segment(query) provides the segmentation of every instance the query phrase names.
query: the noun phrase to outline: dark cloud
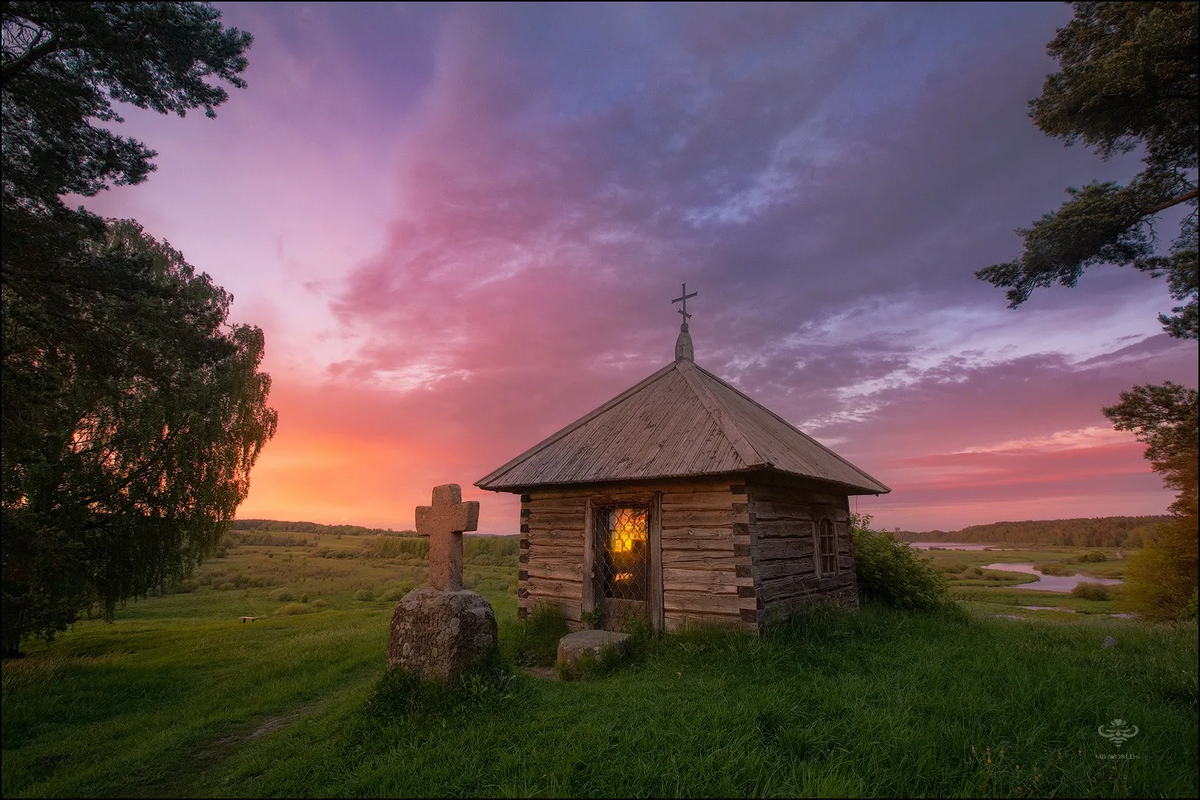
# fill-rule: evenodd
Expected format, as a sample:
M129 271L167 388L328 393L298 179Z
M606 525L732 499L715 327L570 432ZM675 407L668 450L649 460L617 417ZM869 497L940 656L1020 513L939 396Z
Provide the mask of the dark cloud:
M677 320L667 302L683 280L701 292L692 307L698 362L856 459L870 472L917 497L947 499L991 484L994 498L1101 491L1139 465L1129 448L1021 462L961 456L966 448L1107 426L1098 409L1135 381L1196 375L1180 345L1143 336L1147 326L1103 333L1100 320L1126 319L1153 287L1104 276L1069 295L1046 292L1006 331L992 319L1004 296L973 277L974 270L1014 255L1020 243L1011 232L1057 203L1065 186L1126 170L1044 137L1024 115L1050 68L1044 45L1071 12L1059 6L738 5L661 6L468 6L449 12L439 30L432 75L397 136L399 197L384 247L352 273L331 306L359 349L329 369L329 379L395 392L396 436L419 439L431 430L473 431L463 466L484 473L639 380L671 358ZM1022 329L1047 313L1064 329L1134 337L1094 356L1022 341ZM1080 458L1122 465L1100 475L1082 469ZM975 475L974 483L920 473L935 468Z

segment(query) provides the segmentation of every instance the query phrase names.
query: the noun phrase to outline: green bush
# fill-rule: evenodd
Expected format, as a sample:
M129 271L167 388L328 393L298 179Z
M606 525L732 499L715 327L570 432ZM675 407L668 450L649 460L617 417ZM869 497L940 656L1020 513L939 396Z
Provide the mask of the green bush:
M279 615L296 615L310 613L313 609L308 605L301 603L290 603L279 608L275 613Z
M380 600L388 602L397 602L403 598L413 587L411 583L407 583L391 587L387 589L380 595Z
M1111 594L1109 588L1105 585L1088 582L1081 582L1074 587L1071 591L1072 596L1083 599L1106 601L1111 599Z
M1036 565L1035 569L1044 575L1053 576L1065 576L1074 575L1075 571L1065 566L1060 562L1050 562Z
M356 591L353 596L356 601L371 601L374 597L373 593L371 590L363 588Z
M864 598L897 608L926 611L938 610L949 602L946 579L942 573L931 565L932 557L921 557L918 552L906 543L897 541L892 533L871 531L864 527L854 526L853 531L853 545L860 593Z
M950 574L959 574L968 570L969 565L963 562L949 562L938 567L943 573Z
M1091 551L1083 555L1079 556L1077 560L1082 563L1096 563L1108 561L1106 554L1100 551Z
M294 594L290 591L286 589L275 589L270 595L271 599L277 602L290 602L295 600Z
M518 665L537 666L549 666L554 664L557 659L557 648L559 639L571 632L562 611L557 605L548 605L536 609L525 619L520 621L515 628L515 635L502 643L506 656Z

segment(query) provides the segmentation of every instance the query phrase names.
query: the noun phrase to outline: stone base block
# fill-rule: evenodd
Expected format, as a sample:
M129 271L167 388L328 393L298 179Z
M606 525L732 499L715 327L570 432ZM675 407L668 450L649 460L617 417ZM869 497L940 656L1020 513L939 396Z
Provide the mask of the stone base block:
M607 648L612 648L619 654L623 654L631 637L627 634L601 630L584 630L566 635L560 639L557 650L557 661L559 665L569 668L574 666L582 656L587 655L599 662Z
M397 606L392 618L387 653L387 665L390 670L400 669L428 679L443 682L455 681L479 667L489 659L497 645L497 626L493 610L489 602L479 594L469 590L441 591L424 585L406 594Z

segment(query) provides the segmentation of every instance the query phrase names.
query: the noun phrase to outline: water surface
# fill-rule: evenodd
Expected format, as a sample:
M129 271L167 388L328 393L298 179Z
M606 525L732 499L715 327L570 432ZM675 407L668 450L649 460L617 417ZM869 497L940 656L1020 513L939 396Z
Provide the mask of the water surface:
M1084 582L1106 585L1118 585L1124 582L1120 579L1100 578L1079 574L1068 576L1056 576L1044 575L1036 570L1032 563L994 563L983 566L984 569L1022 573L1037 576L1037 581L1007 588L1046 591L1064 593L1070 593L1079 583Z

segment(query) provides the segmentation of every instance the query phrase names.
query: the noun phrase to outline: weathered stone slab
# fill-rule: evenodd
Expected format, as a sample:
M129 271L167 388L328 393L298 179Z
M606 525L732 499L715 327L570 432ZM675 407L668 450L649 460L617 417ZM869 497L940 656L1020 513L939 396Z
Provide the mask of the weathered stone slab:
M619 654L623 654L627 648L631 635L601 630L582 630L560 638L557 650L557 663L564 667L573 667L581 657L587 655L599 662L609 647Z
M497 645L497 626L493 610L489 602L478 593L468 590L442 591L424 585L413 590L402 598L392 617L387 654L387 663L390 670L398 669L444 683L455 681L478 668L488 660Z

